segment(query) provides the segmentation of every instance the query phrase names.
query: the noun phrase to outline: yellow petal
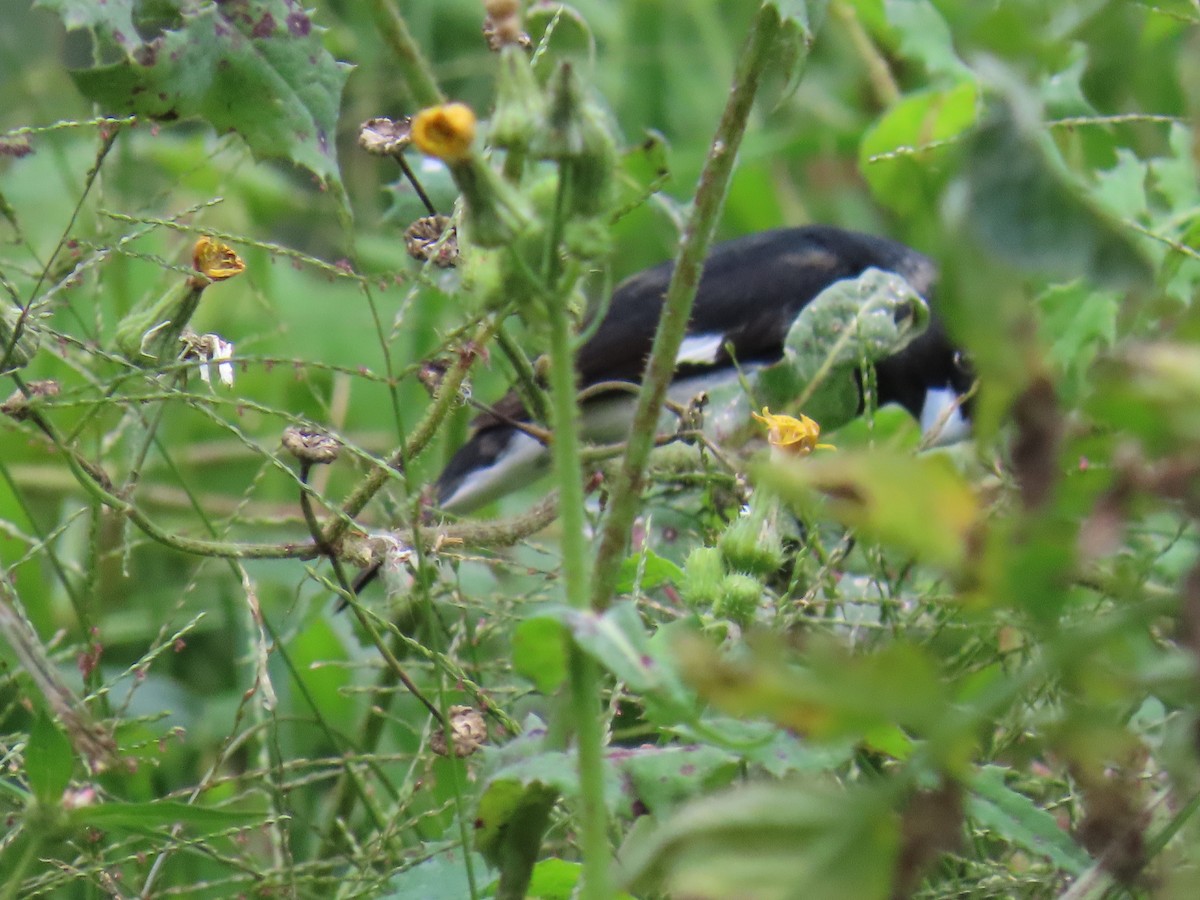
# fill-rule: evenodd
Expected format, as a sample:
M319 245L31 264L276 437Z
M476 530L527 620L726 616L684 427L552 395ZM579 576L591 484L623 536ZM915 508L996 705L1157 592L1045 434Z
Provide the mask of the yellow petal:
M236 276L245 270L245 264L231 247L207 237L201 237L195 244L193 252L193 267L211 281L220 281Z
M425 154L450 162L456 162L467 158L476 132L476 117L471 108L461 103L452 103L424 109L414 117L411 126L412 142Z
M802 456L810 454L814 449L834 449L832 445L818 443L821 428L814 420L802 415L795 417L787 415L770 413L769 408L764 407L761 415L752 412L753 417L768 426L768 443L775 449L790 455Z

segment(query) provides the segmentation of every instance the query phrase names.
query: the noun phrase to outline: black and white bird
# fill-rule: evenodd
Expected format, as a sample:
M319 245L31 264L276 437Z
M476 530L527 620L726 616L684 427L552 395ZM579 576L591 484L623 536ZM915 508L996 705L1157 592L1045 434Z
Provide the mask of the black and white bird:
M825 288L874 268L900 275L927 301L931 301L938 270L931 259L898 242L832 227L808 226L768 231L717 244L706 261L686 335L677 357L670 398L682 404L714 384L737 376L737 369L780 360L787 332L801 310ZM473 510L527 483L549 467L549 449L515 424L530 419L515 393L509 394L476 421L470 439L453 457L437 481L438 504L444 510L458 513ZM877 404L897 403L918 419L925 434L937 428L937 443L961 440L968 430L969 405L961 400L973 380L935 313L927 329L898 352L876 364ZM674 265L670 261L629 277L615 289L605 317L576 355L580 388L611 381L638 382L642 376ZM623 441L634 402L628 394L609 394L587 402L583 408L584 439L591 443Z

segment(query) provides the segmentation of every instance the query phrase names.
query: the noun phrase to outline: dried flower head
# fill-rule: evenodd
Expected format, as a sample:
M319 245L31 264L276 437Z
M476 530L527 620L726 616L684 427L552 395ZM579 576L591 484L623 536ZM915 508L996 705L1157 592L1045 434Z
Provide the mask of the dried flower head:
M0 405L0 413L10 417L17 421L23 421L29 416L31 404L39 398L57 396L60 392L60 384L54 380L39 380L27 382L24 391L17 389Z
M451 363L443 358L434 358L424 362L417 372L417 379L432 397L436 397Z
M336 460L340 452L341 446L338 440L324 432L314 429L296 426L289 426L283 431L282 440L284 448L300 461L312 464L329 464Z
M210 364L216 364L220 382L227 387L233 387L234 371L233 361L234 346L232 342L225 341L220 335L213 333L198 335L188 329L178 338L183 345L182 359L199 361L199 371L201 379L212 388Z
M451 706L449 713L449 725L452 735L453 751L455 756L464 757L471 755L478 751L487 740L487 726L482 714L471 706ZM444 729L439 728L430 736L430 746L436 754L444 756L449 755L449 746Z
M429 261L439 268L450 268L455 266L459 257L459 252L456 229L450 224L450 217L442 215L436 215L419 218L404 231L405 246L410 256L423 262Z
M411 131L412 121L410 117L402 117L395 120L383 117L369 119L361 125L358 141L360 146L371 155L394 156L399 154L412 143L412 135Z
M198 240L193 249L193 268L210 281L222 281L233 277L245 271L245 264L233 249L227 245L206 236Z
M411 128L413 142L421 152L451 163L467 159L476 133L476 116L467 105L460 103L449 103L421 110L413 119Z
M485 0L484 5L486 14L483 27L483 33L490 50L496 52L508 45L517 45L525 50L532 45L531 37L521 29L520 4L517 0Z
M770 413L769 408L763 407L762 414L752 413L753 417L768 426L768 442L773 449L787 455L796 456L805 456L817 449L835 449L832 445L818 443L821 428L815 421L801 414L798 418L787 415Z

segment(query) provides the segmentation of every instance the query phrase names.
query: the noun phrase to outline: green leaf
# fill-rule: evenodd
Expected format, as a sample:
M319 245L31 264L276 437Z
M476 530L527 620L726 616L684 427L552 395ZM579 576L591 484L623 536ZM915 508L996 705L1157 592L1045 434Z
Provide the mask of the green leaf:
M621 564L616 587L617 593L623 594L632 592L636 586L641 591L651 590L666 583L679 584L683 577L683 570L675 563L659 555L647 548L637 555L626 558Z
M933 731L944 716L947 698L935 665L923 650L906 644L892 644L873 654L854 656L832 642L815 640L799 660L775 639L760 638L749 652L733 657L722 654L706 640L696 638L677 643L681 669L702 698L728 714L746 717L764 717L789 730L815 740L839 742L847 738L863 739L869 733L891 738L883 729L894 724L920 731Z
M700 744L690 746L644 747L631 750L615 749L610 751L609 759L625 777L632 788L634 796L653 814L661 816L698 793L729 785L738 772L738 758L732 754L716 748Z
M943 182L942 170L955 148L948 146L929 146L954 140L976 124L979 99L978 88L974 81L963 80L952 87L909 94L891 106L863 136L859 153L860 167L876 197L900 214L915 215L928 209L929 197L939 191Z
M525 619L517 627L512 636L513 664L516 671L533 682L541 693L551 693L564 683L567 675L567 645L568 631L559 619L546 616Z
M965 204L953 211L958 226L972 230L984 246L1010 264L1067 280L1085 276L1094 283L1120 290L1141 286L1151 282L1151 267L1130 232L1102 210L1071 177L1040 121L1040 109L1025 88L1000 72L995 79L1004 96L969 143L965 164Z
M1038 807L1031 799L1007 786L1004 779L1009 769L998 766L983 766L972 780L966 806L967 814L978 826L994 835L1027 851L1050 860L1057 867L1077 876L1091 867L1092 859L1059 825L1051 813Z
M888 20L899 35L899 55L907 59L919 60L931 75L946 75L956 80L971 76L970 70L959 58L954 50L954 42L946 21L936 7L928 0L886 0L885 7Z
M640 142L623 153L616 174L618 195L613 220L619 220L643 204L670 179L669 146L666 138L657 131L647 130Z
M482 794L476 814L475 845L488 863L501 871L501 896L524 896L507 892L527 885L544 836L550 822L550 814L559 796L559 790L553 786L539 781L505 777L491 781Z
M582 874L582 864L575 862L552 858L542 860L535 865L528 891L529 896L539 898L539 900L570 900L575 896L574 892Z
M902 276L870 268L857 278L840 281L828 287L803 309L787 331L783 360L758 372L755 384L757 397L778 412L793 410L802 398L803 413L817 421L823 429L832 429L853 418L858 411L859 391L853 373L857 369L893 354L922 332L930 319L927 305Z
M381 900L406 900L418 897L443 898L472 896L463 851L458 845L437 853L419 864L395 874L389 879L386 892L380 895ZM485 861L479 854L472 854L472 860L477 876L485 870Z
M70 812L70 822L77 827L88 826L104 830L122 830L150 836L161 836L161 829L183 825L190 837L203 836L238 828L251 827L262 822L264 816L258 812L217 809L170 801L143 803L112 802L80 807Z
M954 571L966 562L969 544L979 524L979 503L966 481L945 455L933 454L916 457L892 452L870 451L827 453L793 461L773 462L759 469L760 482L796 505L812 509L817 498L821 498L821 509L847 526L872 539L904 550L922 560Z
M60 12L68 28L91 27L106 46L119 47L125 57L119 61L72 72L73 80L84 95L110 112L166 121L199 115L219 133L237 131L259 159L288 159L312 171L324 182L340 187L335 141L341 94L351 66L335 61L322 44L321 31L298 4L284 0L245 0L237 4L210 4L183 12L178 29L165 31L144 43L129 24L129 3L101 4L47 0L45 6Z
M71 745L67 737L45 713L40 713L34 723L25 752L25 765L32 791L38 801L46 805L56 805L61 802L63 792L67 788L74 769L75 759Z
M102 51L130 52L130 48L140 45L140 36L133 22L134 0L51 0L35 0L33 6L57 13L68 30L91 29Z
M771 5L776 8L782 25L776 44L773 63L783 71L784 86L781 93L783 97L788 96L798 84L812 43L825 15L828 0L772 0Z
M660 892L696 898L745 897L768 898L819 897L823 900L868 900L889 897L899 846L899 821L889 807L887 793L878 787L840 790L823 782L753 785L693 802L623 854L622 882L634 892Z
M675 707L690 708L690 696L679 680L677 672L669 659L662 658L652 644L635 605L629 602L615 603L602 617L589 612L565 610L565 621L577 644L634 692L653 695Z
M1098 291L1080 280L1067 285L1055 285L1043 292L1037 299L1042 312L1041 329L1050 347L1049 357L1060 369L1082 380L1098 353L1115 343L1117 321L1121 296L1117 291Z

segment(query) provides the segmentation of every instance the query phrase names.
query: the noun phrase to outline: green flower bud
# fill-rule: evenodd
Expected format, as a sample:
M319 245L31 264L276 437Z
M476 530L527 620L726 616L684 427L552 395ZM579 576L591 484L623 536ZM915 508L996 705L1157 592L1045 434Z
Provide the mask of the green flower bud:
M690 606L700 609L711 609L722 597L722 585L725 575L720 553L716 548L699 547L691 551L684 565L684 578L680 587L683 598Z
M614 176L617 165L616 148L601 111L596 104L585 99L580 83L571 66L565 62L557 71L551 86L547 126L540 141L534 146L534 152L541 158L558 160L562 177L569 179L569 212L578 216L596 216L607 212L612 203Z
M527 54L519 46L510 44L500 51L500 68L497 78L497 100L489 131L489 145L511 150L524 150L546 127L546 98L532 71Z
M741 517L730 524L719 540L719 548L730 570L761 576L768 576L776 572L783 563L784 553L782 542L772 522L754 514Z
M763 592L762 585L751 576L739 573L734 573L725 577L721 585L721 595L713 607L713 614L732 621L745 628L752 622L761 600Z
M198 307L203 291L209 284L234 278L245 270L245 263L229 246L207 237L201 237L193 247L193 267L196 273L183 282L172 287L156 300L138 305L120 320L115 333L115 343L119 351L131 361L141 365L159 364L178 359L181 352L179 340Z
M464 231L469 242L481 247L497 247L509 244L515 236L528 228L532 221L532 214L522 196L479 158L472 156L466 159L449 164L453 177L463 196L465 207Z
M197 308L203 288L190 280L175 284L156 300L144 305L138 305L123 317L118 324L115 334L115 346L130 361L143 366L150 366L171 361L179 355L178 337Z

